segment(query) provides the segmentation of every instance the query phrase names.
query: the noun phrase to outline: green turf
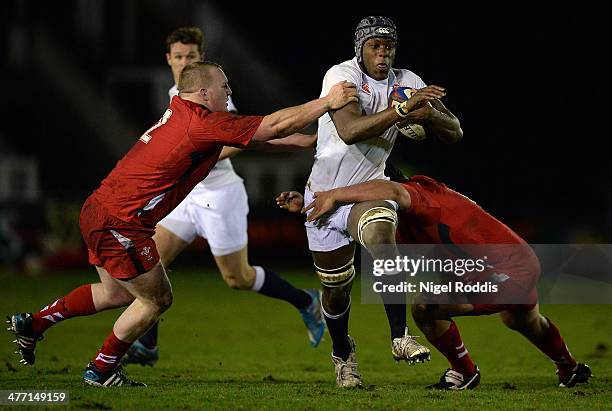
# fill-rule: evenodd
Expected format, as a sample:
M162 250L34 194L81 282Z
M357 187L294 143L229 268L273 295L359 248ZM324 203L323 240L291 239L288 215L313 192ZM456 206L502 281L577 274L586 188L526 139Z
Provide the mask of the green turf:
M0 341L0 389L64 389L69 391L71 407L89 409L416 409L612 409L612 365L610 349L612 306L545 306L541 310L559 326L573 354L581 361L588 363L596 376L590 384L571 389L557 389L553 364L520 336L504 328L497 316L458 319L464 342L483 373L478 390L467 392L429 392L422 387L436 381L447 366L445 359L435 351L431 363L414 366L394 363L391 357L387 326L382 305L360 305L358 288L354 289L350 330L357 343L358 359L367 389L343 391L335 388L329 337L315 350L308 345L305 330L296 311L287 304L252 293L229 290L217 275L176 270L171 276L175 293L175 305L164 315L160 330L161 359L155 368L128 366L129 376L148 384L149 388L122 388L98 389L81 386L80 379L84 367L103 341L119 311L112 311L85 318L75 318L50 329L38 348L36 366L19 366L9 332ZM36 310L70 291L73 287L96 279L92 271L34 278L2 275L0 314ZM317 286L313 276L296 274L287 277L298 286Z

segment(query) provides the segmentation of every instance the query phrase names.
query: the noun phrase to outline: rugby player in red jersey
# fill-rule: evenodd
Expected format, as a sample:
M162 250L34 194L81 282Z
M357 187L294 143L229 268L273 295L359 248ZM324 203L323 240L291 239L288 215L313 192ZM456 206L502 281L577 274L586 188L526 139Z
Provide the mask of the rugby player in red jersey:
M535 287L540 269L537 257L525 241L507 226L489 214L467 197L426 176L414 176L409 179L396 170L391 171L388 166L386 173L395 181L377 180L316 193L313 202L303 208L303 197L297 192L282 192L277 199L277 204L288 211L308 213L307 221L315 221L344 203L385 199L396 201L399 208L398 243L409 244L445 244L458 250L470 250L469 245L486 245L489 270L485 270L483 276L505 273L501 279L509 288L508 300L476 302L478 297L468 303L450 304L433 304L428 301L422 301L412 305L413 318L431 344L447 358L451 366L442 376L439 382L427 388L450 390L474 389L480 382L480 372L462 341L453 317L499 313L505 325L521 333L556 364L560 387L571 387L579 383L587 383L592 371L587 365L578 363L569 351L558 329L553 322L539 312ZM503 302L515 302L520 300L521 304L504 304Z
M119 361L133 342L147 330L172 303L172 290L152 237L157 222L170 212L214 166L224 146L247 147L291 135L330 110L338 109L351 102L357 101L355 85L345 81L335 85L326 96L301 105L280 110L267 116L241 116L226 112L228 97L231 93L227 79L220 66L210 62L197 62L184 67L179 80L179 96L175 97L159 122L147 130L86 201L81 211L80 224L82 234L89 251L89 262L96 266L101 282L81 286L36 313L19 313L8 317L24 364L33 364L35 360L35 347L46 329L64 319L93 314L107 309L128 306L115 323L111 332L86 369L83 378L84 382L93 386L144 385L130 380L124 375Z
M302 321L306 325L309 342L314 347L318 346L324 335L325 323L322 317L319 290L298 288L266 266L251 264L248 252L247 216L249 212L247 192L242 178L235 172L230 157L240 152L240 148L226 146L220 155L219 160L204 180L197 184L182 202L156 225L154 238L162 262L167 270L178 256L198 237L205 238L221 276L228 286L236 290L252 291L261 295L285 301L298 310ZM179 92L177 86L183 68L190 63L204 60L204 34L198 27L179 27L166 38L166 61L171 69L174 82L168 93L170 100ZM121 360L123 365L134 364L153 366L159 360L158 334L159 321L133 344ZM267 148L292 151L299 149L314 148L317 139L315 135L296 134L285 138L266 142ZM231 94L228 98L228 112L238 113ZM232 207L224 206L232 203Z

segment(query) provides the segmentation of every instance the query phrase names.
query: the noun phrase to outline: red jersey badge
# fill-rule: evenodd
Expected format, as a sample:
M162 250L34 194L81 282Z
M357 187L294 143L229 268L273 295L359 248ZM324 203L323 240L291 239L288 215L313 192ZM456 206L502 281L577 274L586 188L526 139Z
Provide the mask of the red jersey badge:
M362 83L362 85L361 87L364 92L369 95L371 95L371 91L367 83Z

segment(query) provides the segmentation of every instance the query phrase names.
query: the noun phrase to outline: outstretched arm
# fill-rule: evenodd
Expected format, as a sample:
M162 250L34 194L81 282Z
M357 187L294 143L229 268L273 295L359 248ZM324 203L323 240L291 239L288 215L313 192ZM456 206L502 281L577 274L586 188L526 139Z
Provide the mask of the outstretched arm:
M398 203L399 208L406 210L410 208L411 204L411 198L409 193L401 184L385 180L374 180L350 186L314 193L314 200L302 210L303 214L312 209L306 221L313 221L318 219L323 215L336 209L339 204L376 200L392 200Z
M342 81L334 85L326 96L301 105L280 110L264 117L252 139L252 144L256 144L256 142L266 141L285 137L297 132L330 110L336 110L341 108L351 102L357 102L357 93L355 85L346 81Z
M299 133L295 133L283 138L262 142L255 142L248 148L254 150L270 152L290 152L303 150L316 147L317 137L317 133L311 135Z
M293 152L316 147L317 133L311 135L298 133L293 134L283 138L262 142L254 142L248 146L248 150L253 150L269 152ZM242 149L225 145L220 155L218 161L224 160L226 158L233 157L244 150Z

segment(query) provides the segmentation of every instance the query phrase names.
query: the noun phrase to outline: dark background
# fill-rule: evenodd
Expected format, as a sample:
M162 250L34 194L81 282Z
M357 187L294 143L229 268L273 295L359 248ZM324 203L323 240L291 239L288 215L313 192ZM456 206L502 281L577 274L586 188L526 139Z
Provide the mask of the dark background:
M19 265L26 255L52 255L81 241L76 227L79 206L142 132L161 116L172 81L164 56L166 35L178 26L197 25L205 31L207 58L222 63L229 78L240 113L263 114L318 97L324 72L331 66L353 57L353 31L358 20L368 14L383 14L395 19L400 40L394 67L411 69L429 83L447 87L446 105L461 119L465 140L449 147L434 141L417 142L399 139L391 158L409 173L426 173L467 195L533 243L609 242L612 235L612 177L608 144L610 108L608 101L612 72L609 63L612 28L610 14L582 2L567 8L536 6L446 8L440 4L421 6L413 2L385 4L385 9L357 4L289 3L285 5L173 1L85 1L41 2L24 0L3 2L1 83L0 157L36 165L35 193L23 195L20 171L14 172L9 189L0 190L0 209L4 220L0 245L5 260ZM273 208L275 189L302 189L311 161L311 152L294 155L243 154L233 162L247 183L251 201L250 232L254 252L267 253L282 244L304 247L305 243L298 216L288 217ZM287 166L294 171L290 187L280 187L275 174L283 174ZM248 181L256 173L258 181Z

